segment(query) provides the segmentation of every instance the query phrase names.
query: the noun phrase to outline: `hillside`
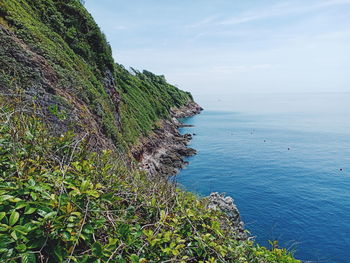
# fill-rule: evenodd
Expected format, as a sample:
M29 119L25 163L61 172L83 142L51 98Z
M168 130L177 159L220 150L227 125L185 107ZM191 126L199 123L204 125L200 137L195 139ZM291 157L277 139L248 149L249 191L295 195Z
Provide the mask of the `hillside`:
M101 145L111 141L120 148L124 149L134 143L141 134L146 134L160 117L166 117L170 107L183 105L191 99L189 94L181 91L166 82L164 76L157 76L147 71L130 73L121 66L114 64L110 47L95 22L79 1L23 1L6 0L0 2L0 35L0 55L1 61L0 70L1 74L0 85L3 91L10 93L21 92L26 99L35 100L40 106L48 120L56 125L56 130L62 132L70 126L79 132L88 131Z
M191 94L180 90L167 82L164 76L159 76L147 71L128 70L113 61L111 49L105 37L79 0L1 0L0 5L0 241L0 262L258 262L297 262L287 250L275 247L270 250L240 236L236 227L227 215L219 210L208 209L209 200L178 189L164 177L153 177L137 168L137 161L132 155L132 149L154 134L164 121L174 122L171 118L174 110L194 104Z

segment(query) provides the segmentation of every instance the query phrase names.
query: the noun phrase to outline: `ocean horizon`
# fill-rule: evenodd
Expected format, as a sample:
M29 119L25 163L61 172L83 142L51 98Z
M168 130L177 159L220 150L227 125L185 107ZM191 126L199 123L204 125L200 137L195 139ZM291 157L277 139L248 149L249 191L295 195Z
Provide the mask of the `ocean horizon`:
M204 104L200 102L205 109L202 114L183 120L194 127L181 128L181 132L195 134L190 146L198 151L198 155L188 158L189 165L177 175L177 182L184 188L200 195L205 196L214 191L226 194L233 197L247 229L259 244L269 246L268 240L278 240L280 246L295 252L296 258L307 261L334 263L347 263L350 256L349 248L350 244L350 168L350 122L347 115L350 109L350 93L298 93L293 94L241 94L231 97L202 99Z

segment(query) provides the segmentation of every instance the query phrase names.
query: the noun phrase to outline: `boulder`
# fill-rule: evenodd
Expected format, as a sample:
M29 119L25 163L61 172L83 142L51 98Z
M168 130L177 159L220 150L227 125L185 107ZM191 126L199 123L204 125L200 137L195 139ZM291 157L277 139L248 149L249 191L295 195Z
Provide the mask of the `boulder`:
M208 209L219 210L226 214L229 220L232 225L228 227L233 227L233 233L239 241L240 240L244 240L248 239L248 237L247 233L244 228L244 224L240 217L240 214L236 206L232 197L226 196L226 198L224 194L220 194L217 192L212 192L208 198L208 206L207 204Z

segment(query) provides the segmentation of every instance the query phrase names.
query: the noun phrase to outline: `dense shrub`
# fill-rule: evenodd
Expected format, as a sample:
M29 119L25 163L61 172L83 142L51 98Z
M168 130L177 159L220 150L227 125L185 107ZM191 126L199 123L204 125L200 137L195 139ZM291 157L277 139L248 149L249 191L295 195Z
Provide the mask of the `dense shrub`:
M151 180L142 172L129 170L113 151L106 151L98 153L90 151L83 137L77 137L72 133L67 133L57 137L50 136L48 129L38 118L2 105L0 125L0 258L2 262L183 262L279 262L290 263L299 262L283 249L268 249L254 245L252 241L237 241L226 217L219 212L206 209L206 200L198 198L192 194L178 189L165 180Z

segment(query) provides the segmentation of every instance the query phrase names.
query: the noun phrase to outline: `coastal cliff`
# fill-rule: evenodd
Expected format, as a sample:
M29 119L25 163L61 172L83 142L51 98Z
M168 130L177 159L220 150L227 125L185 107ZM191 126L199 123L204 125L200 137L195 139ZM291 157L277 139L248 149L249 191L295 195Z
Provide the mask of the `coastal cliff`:
M187 134L181 135L178 130L181 125L177 118L183 118L193 116L200 113L203 109L195 102L191 102L179 108L175 108L170 111L170 118L161 120L157 128L153 129L151 134L141 139L140 145L136 146L132 151L133 155L139 163L140 168L146 171L151 176L157 176L168 177L176 174L178 170L184 167L187 163L183 158L196 154L196 150L188 147L187 146L192 137L192 134Z
M159 127L155 128L149 136L141 140L141 144L133 149L133 155L137 160L141 169L147 172L147 175L154 179L160 178L168 178L177 174L184 166L189 164L183 158L197 154L195 149L188 147L188 144L192 138L192 134L180 134L178 128L184 126L178 119L186 118L200 114L203 108L193 101L181 107L170 110L172 118L161 121ZM227 216L232 233L237 240L248 240L248 235L245 230L243 221L241 219L240 214L232 198L216 192L212 192L209 197L204 198L208 201L207 208L213 210L222 212ZM227 221L221 223L226 226Z
M94 20L84 7L81 0L5 0L0 2L0 245L0 262L41 262L121 263L194 262L209 263L217 262L262 263L270 262L296 263L291 253L284 249L262 247L243 237L239 214L231 200L215 194L208 198L201 198L170 183L167 177L177 172L185 163L183 156L194 154L195 150L186 147L191 136L178 134L177 128L182 125L176 119L198 114L201 110L189 92L182 91L169 83L163 75L157 75L146 70L127 69L113 60L111 48Z

